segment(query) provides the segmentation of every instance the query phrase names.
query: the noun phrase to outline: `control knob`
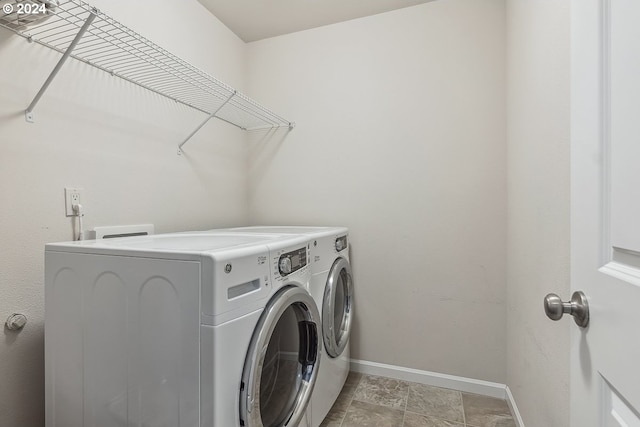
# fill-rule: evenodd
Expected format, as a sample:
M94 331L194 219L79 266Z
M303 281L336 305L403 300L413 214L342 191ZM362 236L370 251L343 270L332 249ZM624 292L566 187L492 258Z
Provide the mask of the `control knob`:
M280 258L279 265L279 269L280 273L284 275L289 274L292 272L292 263L290 258L285 256Z

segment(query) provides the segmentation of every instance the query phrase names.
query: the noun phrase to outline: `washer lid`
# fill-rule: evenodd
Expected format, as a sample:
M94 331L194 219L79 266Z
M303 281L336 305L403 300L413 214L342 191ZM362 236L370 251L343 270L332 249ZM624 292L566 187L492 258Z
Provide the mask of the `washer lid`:
M227 229L230 231L236 232L259 233L284 234L310 234L321 233L332 229L329 227L303 226L250 226L246 227L239 227Z
M250 244L263 244L269 241L274 240L274 236L267 235L261 236L253 236L233 234L187 234L178 233L174 234L163 234L156 235L102 240L100 243L107 246L118 247L129 249L142 249L180 251L192 251L196 252L205 251L212 251L224 248L228 248Z

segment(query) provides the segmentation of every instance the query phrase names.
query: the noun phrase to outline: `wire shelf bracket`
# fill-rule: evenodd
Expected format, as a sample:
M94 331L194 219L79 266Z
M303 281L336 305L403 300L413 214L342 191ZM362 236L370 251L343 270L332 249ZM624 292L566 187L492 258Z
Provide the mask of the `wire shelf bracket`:
M179 143L177 154L180 155L183 153L182 148L203 126L213 118L217 116L215 115L238 93L235 90L224 103L216 110L209 115L190 135L186 137L180 145Z
M95 19L97 10L95 8L88 16L84 23L68 47L59 61L54 68L41 88L25 111L25 118L27 122L34 123L34 119L33 110L49 86L71 54L73 50L94 20Z
M182 154L182 147L213 117L245 130L271 129L285 127L291 130L296 124L287 120L219 80L169 52L82 0L62 0L47 9L47 14L36 20L27 20L16 12L8 13L4 6L0 16L0 25L27 39L59 52L62 56L26 110L25 115L27 122L34 122L34 109L68 58L73 58L207 115L206 119L178 146L178 153Z

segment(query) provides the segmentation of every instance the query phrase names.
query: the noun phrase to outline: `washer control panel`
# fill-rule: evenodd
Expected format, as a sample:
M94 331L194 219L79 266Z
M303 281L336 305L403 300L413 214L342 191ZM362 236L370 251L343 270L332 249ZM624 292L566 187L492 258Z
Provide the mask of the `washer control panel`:
M282 276L285 276L294 272L307 265L307 247L302 247L302 248L282 254L279 259L278 266L279 271Z
M348 243L346 234L345 236L338 237L335 242L335 250L339 252L347 248L347 243Z

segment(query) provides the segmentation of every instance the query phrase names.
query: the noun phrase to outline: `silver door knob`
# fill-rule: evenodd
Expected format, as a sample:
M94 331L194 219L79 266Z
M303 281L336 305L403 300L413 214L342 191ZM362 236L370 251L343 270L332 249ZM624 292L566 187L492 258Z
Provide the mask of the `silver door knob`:
M15 331L21 330L27 323L27 319L25 315L18 313L14 313L6 320L5 324L8 330Z
M589 308L586 296L582 291L575 291L572 296L571 301L564 303L558 295L551 293L545 296L544 301L544 307L546 315L551 319L555 321L560 320L565 313L573 316L576 324L580 327L584 328L588 326L589 320Z

